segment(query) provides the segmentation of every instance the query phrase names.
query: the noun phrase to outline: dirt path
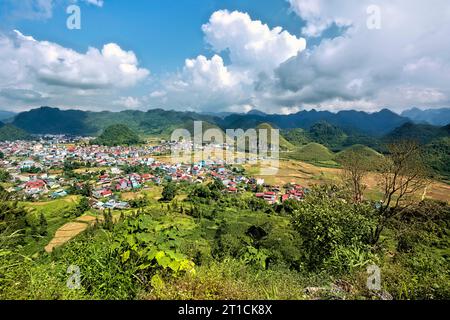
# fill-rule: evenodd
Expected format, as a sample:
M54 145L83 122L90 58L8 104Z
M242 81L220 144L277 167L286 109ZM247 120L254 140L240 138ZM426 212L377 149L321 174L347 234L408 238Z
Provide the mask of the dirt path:
M95 223L97 217L89 216L83 216L78 218L74 221L66 224L57 230L54 237L50 242L45 248L46 253L51 253L55 248L61 246L69 241L83 232L91 225Z

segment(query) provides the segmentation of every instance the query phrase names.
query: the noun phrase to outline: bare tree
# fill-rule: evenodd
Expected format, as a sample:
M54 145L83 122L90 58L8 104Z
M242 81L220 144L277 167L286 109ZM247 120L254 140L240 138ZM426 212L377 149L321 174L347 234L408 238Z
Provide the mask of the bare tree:
M369 170L369 165L366 157L362 153L352 150L347 152L344 156L340 157L339 161L341 164L343 169L342 172L341 177L345 185L351 190L354 203L359 203L363 201L363 194L366 187L363 183L364 177L368 174Z
M377 212L377 225L372 234L372 244L377 244L381 234L389 220L395 216L399 215L411 205L414 201L414 196L428 185L427 170L424 163L420 145L411 141L400 141L388 145L389 155L385 157L381 166L380 183L383 193L383 200Z

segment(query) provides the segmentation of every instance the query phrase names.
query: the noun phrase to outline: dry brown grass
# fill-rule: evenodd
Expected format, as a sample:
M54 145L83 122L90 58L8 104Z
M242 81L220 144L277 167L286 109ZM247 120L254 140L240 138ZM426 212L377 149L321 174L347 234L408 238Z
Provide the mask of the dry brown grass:
M259 168L254 166L246 165L244 167L250 175L254 175L255 177L265 179L266 183L273 185L283 185L289 183L296 183L306 187L310 187L319 184L331 183L340 181L341 169L319 167L298 161L288 160L280 160L280 167L277 175L273 176L259 176L258 174ZM450 202L450 185L437 181L433 181L427 189L425 195L426 198ZM367 187L366 193L370 193L375 194L381 191L380 187L378 186L379 176L377 173L370 173L364 178L364 183ZM420 200L424 194L424 190L422 190L415 196Z

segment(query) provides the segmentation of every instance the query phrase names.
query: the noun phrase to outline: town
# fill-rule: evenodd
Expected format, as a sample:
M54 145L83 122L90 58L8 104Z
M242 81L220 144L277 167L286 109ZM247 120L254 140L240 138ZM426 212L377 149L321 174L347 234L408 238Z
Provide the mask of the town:
M264 179L258 179L246 176L243 170L237 170L237 166L229 165L223 160L202 160L196 163L174 163L165 158L166 162L158 159L162 155L167 155L174 149L186 149L186 142L170 142L162 141L156 145L111 147L90 145L89 138L60 136L44 136L34 141L0 142L0 166L7 174L8 192L15 194L18 200L41 201L62 198L88 188L89 202L92 208L101 210L108 209L122 210L130 207L129 203L120 200L120 193L125 192L135 192L148 189L155 185L161 185L167 182L197 184L217 180L223 184L225 193L236 194L248 191L253 193L256 198L264 199L269 204L284 202L290 199L301 200L308 190L294 183L284 186L273 186L265 184Z

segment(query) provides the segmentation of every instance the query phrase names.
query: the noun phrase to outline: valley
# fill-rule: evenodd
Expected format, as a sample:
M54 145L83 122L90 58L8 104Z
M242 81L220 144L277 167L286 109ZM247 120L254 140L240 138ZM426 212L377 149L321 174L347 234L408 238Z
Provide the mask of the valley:
M261 169L267 169L267 158L242 151L231 152L238 163L227 163L224 152L233 146L205 142L198 146L182 141L168 141L162 131L155 135L139 127L129 126L111 118L107 127L94 136L66 134L34 134L0 142L0 219L0 258L3 266L0 270L0 296L7 299L292 299L402 299L406 297L416 299L448 297L448 284L449 237L448 222L450 186L448 182L448 128L406 123L381 138L341 128L321 120L308 128L281 129L278 171L273 175L261 175ZM381 268L384 278L382 295L365 288L366 267L375 264ZM180 124L191 130L200 118L156 110L170 129ZM78 266L83 276L81 290L72 290L65 285L69 266ZM408 165L397 167L395 159L402 156L402 148L412 148L414 137L420 137L420 158L413 158L411 151L406 152ZM353 166L363 165L356 181L363 193L356 198L349 175ZM192 151L186 151L184 161L172 156L171 151L187 147ZM423 181L412 187L420 178L414 170L423 165L427 166ZM397 189L391 194L386 194L385 182L392 180ZM210 117L205 129L218 128L219 120ZM394 180L396 169L401 177L414 173L412 180ZM64 126L75 128L80 123L68 117ZM271 131L275 127L263 121L256 127ZM61 126L57 116L49 128ZM424 282L413 282L418 273ZM389 218L380 219L381 214L390 214ZM66 128L49 129L54 133Z

